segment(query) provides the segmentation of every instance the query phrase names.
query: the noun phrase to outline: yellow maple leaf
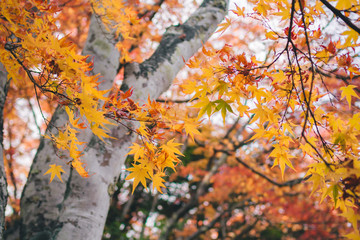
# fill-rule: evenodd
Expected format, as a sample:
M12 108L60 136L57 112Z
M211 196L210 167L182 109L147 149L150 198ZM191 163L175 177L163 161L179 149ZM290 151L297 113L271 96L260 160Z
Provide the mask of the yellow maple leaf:
M225 22L221 23L217 26L219 26L219 28L216 32L216 33L221 32L221 34L224 33L224 32L231 24L232 23L230 19L229 18L225 18Z
M360 113L356 113L358 114L354 114L353 116L349 121L350 126L358 130L360 130Z
M133 143L133 145L129 147L131 149L128 153L127 155L129 155L133 154L134 156L134 160L135 162L139 161L139 157L140 159L144 157L145 151L144 153L144 148L141 146L135 143Z
M60 180L62 182L63 182L61 176L61 172L65 172L64 173L66 172L63 170L61 165L52 164L48 166L50 166L50 169L45 173L44 174L44 175L49 174L51 174L50 179L50 184L56 175Z
M342 87L339 89L343 92L341 94L341 98L342 100L345 96L346 98L346 99L349 105L349 108L351 108L351 97L353 96L357 98L360 98L353 89L357 87L353 85L349 85L346 87Z
M310 181L309 182L311 181L313 186L312 190L310 194L310 197L319 187L320 186L321 186L323 182L323 177L316 173L312 173L311 177L306 181Z
M240 103L239 104L237 109L239 113L240 118L241 117L245 116L244 115L244 113L249 117L248 111L246 111L250 108L246 105L244 105Z
M72 126L80 129L85 129L86 127L84 122L80 123L79 122L80 118L76 119L75 120L74 111L68 107L65 107L65 109L68 115L70 123Z
M187 135L190 135L191 139L194 140L194 134L196 135L200 135L200 133L197 128L199 124L190 119L188 119L185 121L184 128Z
M179 150L177 147L183 145L180 143L174 143L174 139L172 139L168 141L165 145L161 145L160 149L161 148L164 151L170 156L175 156L175 154L177 154L183 156L184 156Z
M98 137L101 141L105 142L103 138L103 137L107 138L111 138L114 139L116 138L112 137L111 136L107 134L107 129L101 128L100 129L99 124L95 124L91 126L92 133Z
M154 175L152 181L153 179L153 191L155 188L161 193L163 193L161 189L161 187L162 187L166 188L164 184L162 183L166 181L161 177L165 176L166 175L162 172L159 172Z
M145 188L147 187L146 182L146 178L151 179L148 173L148 172L150 169L142 164L137 165L133 164L133 168L129 168L125 170L132 172L126 177L125 181L126 180L134 179L132 194L139 183L140 181Z
M271 9L271 8L268 3L265 2L261 0L254 9L256 11L265 17L267 17L269 9L270 11Z
M183 93L188 94L192 94L197 88L197 82L195 81L187 80L186 79L182 85L181 83L181 86ZM195 97L191 98L194 99L194 98ZM196 67L198 67L197 65ZM191 61L190 62L191 64Z
M348 211L345 211L341 214L340 215L346 218L348 222L349 221L352 224L354 229L357 229L357 223L359 219L360 221L360 218L353 209L352 207L348 207L347 210Z
M278 36L275 32L271 31L269 33L268 31L265 35L265 36L267 39L276 40L278 39Z
M291 126L293 124L290 122L286 122L282 125L284 132L286 131L294 137L295 137L294 131L293 133Z
M300 149L302 150L304 154L308 154L309 156L313 156L313 155L315 152L314 148L311 146L316 146L316 141L318 140L314 137L310 137L309 139L308 137L308 141L312 144L310 145L309 143L305 143L305 144L300 143Z
M212 113L213 109L215 106L216 105L212 102L206 97L201 97L198 102L191 107L196 108L200 108L200 110L198 114L198 118L199 118L206 113L207 113L208 117L210 117Z
M236 10L231 10L233 13L240 17L241 16L245 16L244 11L245 11L245 7L239 8L241 7L237 6L237 5L235 2Z
M56 144L58 149L64 149L64 150L69 148L68 144L71 139L69 139L69 136L67 128L65 131L63 131L59 130L58 135L58 136L51 135L54 140Z
M174 161L175 163L179 162L179 159L175 156L168 156L170 155L165 152L162 152L158 157L156 161L156 164L158 168L162 171L167 167L172 169L175 173L175 166Z
M351 8L354 4L354 6L357 5L357 0L339 0L336 6L337 9L342 10L348 9Z
M256 104L257 107L249 111L250 113L254 113L254 116L250 123L252 123L259 119L259 123L262 124L267 121L269 120L269 112L267 110L269 109L265 106L260 105L262 104Z
M284 174L286 165L295 171L296 171L293 166L290 160L290 158L294 158L293 156L288 153L288 148L285 147L278 144L274 144L274 149L269 156L275 158L274 161L272 168L278 165L279 165L281 171L282 177L283 180L284 178Z
M77 171L80 176L85 178L90 176L89 175L88 173L83 166L84 164L84 163L79 161L79 160L76 159L71 162L73 168Z
M349 31L344 31L341 35L347 36L345 43L344 42L343 47L348 47L352 45L352 44L356 44L356 43L358 39L359 35L355 30L351 29L347 30Z
M288 6L284 6L278 5L277 8L278 12L273 13L273 15L280 16L282 17L281 21L285 20L290 18L290 12ZM286 4L285 0L283 3Z
M355 229L354 231L348 234L347 234L343 236L349 239L355 240L359 240L360 238L359 230L357 230Z
M191 58L190 58L186 64L189 68L199 68L200 64L201 64L201 60L197 58L194 56ZM196 86L196 82L194 81L189 81L189 82L195 84ZM202 48L204 49L204 47ZM204 50L202 51L204 52Z

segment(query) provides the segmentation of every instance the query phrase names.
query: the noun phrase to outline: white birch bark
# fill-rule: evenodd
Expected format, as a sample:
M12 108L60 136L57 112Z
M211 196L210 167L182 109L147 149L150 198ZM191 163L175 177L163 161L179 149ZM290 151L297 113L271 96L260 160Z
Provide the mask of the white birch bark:
M71 187L73 172L72 168L65 163L71 159L60 159L57 156L57 150L49 139L42 138L40 144L29 173L28 180L24 188L21 200L21 214L22 222L20 234L22 239L38 239L46 238L50 239L54 238L66 222L60 221L59 219L63 210L65 200L69 194ZM93 16L91 19L89 34L83 51L83 55L92 55L94 64L93 72L102 74L100 89L110 89L112 85L113 80L117 74L116 70L120 55L114 46L114 42L107 40L114 38L111 36L105 36L104 27L99 24L99 20ZM45 134L57 134L57 128L64 126L68 123L68 118L66 112L59 106L55 112L47 129ZM66 172L62 177L64 183L56 178L49 185L49 177L43 175L52 163L60 164ZM90 130L86 129L79 137L85 142L90 142L92 135ZM92 158L84 159L90 165ZM86 179L80 179L84 183ZM95 170L97 168L90 168Z
M0 146L0 155L1 153L0 160L0 239L2 239L4 229L5 221L5 211L7 199L7 185L4 167L3 156L3 148L1 143Z
M22 228L21 233L22 239L101 239L113 189L125 160L128 148L136 138L134 134L129 135L127 129L121 126L111 127L112 136L117 139L108 140L106 144L88 132L83 133L82 139L89 142L83 157L88 169L96 173L90 177L85 179L80 177L77 173L64 164L64 160L56 160L54 149L49 141L42 139L41 143L30 172L28 182L25 187L21 201ZM199 8L184 24L168 28L159 46L151 58L140 64L134 63L128 65L125 69L125 77L122 87L123 91L134 86L134 100L143 101L149 96L155 98L168 89L179 70L184 66L183 57L186 61L199 50L225 16L228 0L205 0ZM94 73L100 72L103 76L104 88L110 88L116 73L119 54L114 49L113 44L104 38L103 34L96 22L92 18L90 31L84 53L94 56ZM63 178L64 184L56 179L49 185L49 176L42 176L47 169L50 162L59 164L62 162L67 173ZM57 110L52 120L53 125L62 126L67 122L66 116L62 110ZM55 131L51 127L46 131ZM185 34L185 38L181 37Z
M3 125L4 119L3 110L6 98L9 85L9 83L7 77L7 73L3 65L0 62L0 240L1 240L3 235L5 223L5 210L7 203L7 184L4 166L3 151Z
M5 212L7 201L7 185L4 166L3 151L3 147L1 143L0 145L0 190L0 240L1 240L4 232L5 222Z

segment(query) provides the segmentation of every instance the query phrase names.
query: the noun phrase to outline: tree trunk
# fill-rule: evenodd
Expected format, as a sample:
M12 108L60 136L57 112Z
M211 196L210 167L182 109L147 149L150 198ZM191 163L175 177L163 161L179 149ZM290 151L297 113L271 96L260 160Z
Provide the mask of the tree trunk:
M0 146L0 155L1 153L0 162L0 240L1 240L3 235L5 224L5 210L7 202L7 185L4 167L3 151L3 147L1 143Z
M4 167L3 150L3 124L4 120L3 111L9 85L9 82L7 78L7 73L3 65L0 62L0 240L1 240L3 235L5 223L5 210L7 202L7 184L5 171Z
M21 239L101 239L108 210L113 187L116 183L127 154L128 148L137 137L133 134L128 134L128 130L121 126L110 127L112 136L117 139L108 139L106 143L101 141L88 130L81 133L81 141L89 142L82 158L86 163L88 169L95 174L85 179L81 177L66 164L69 159L59 159L56 155L56 150L48 139L42 139L30 171L27 184L24 189L21 201L21 214L22 220ZM179 70L184 66L183 57L186 61L196 52L215 30L218 24L224 17L228 4L228 0L205 0L199 8L184 24L168 28L154 54L147 60L140 64L133 63L126 66L122 90L134 87L133 98L137 101L145 101L149 95L152 100L168 89ZM114 49L114 44L106 39L114 39L110 37L104 37L104 30L93 17L91 21L89 34L83 54L94 56L94 73L101 73L103 82L101 88L108 89L112 86L116 71L120 54ZM64 110L58 107L47 130L47 134L56 134L55 126L60 127L65 125L68 120ZM49 176L43 175L51 163L61 164L66 172L63 176L63 183L56 179L49 185Z

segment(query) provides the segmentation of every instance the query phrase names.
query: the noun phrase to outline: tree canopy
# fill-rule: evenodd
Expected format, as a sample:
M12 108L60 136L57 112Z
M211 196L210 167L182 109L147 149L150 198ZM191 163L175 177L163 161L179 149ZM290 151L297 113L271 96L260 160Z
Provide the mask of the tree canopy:
M252 0L230 2L223 0L188 1L168 0L149 1L79 0L8 0L0 3L0 109L4 113L0 119L2 160L0 166L0 213L3 219L7 202L5 237L9 238L20 230L21 239L36 239L42 237L62 239L90 236L106 239L335 239L343 238L360 239L358 223L360 219L360 80L359 33L360 3L356 0Z

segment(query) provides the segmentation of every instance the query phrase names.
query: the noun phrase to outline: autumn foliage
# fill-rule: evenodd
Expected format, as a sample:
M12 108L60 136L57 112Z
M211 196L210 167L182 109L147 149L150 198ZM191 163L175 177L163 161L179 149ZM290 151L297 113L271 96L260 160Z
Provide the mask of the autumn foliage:
M183 21L181 11L190 11L182 1L157 1L154 5L143 1L82 0L68 1L8 0L0 3L0 60L7 72L10 85L4 113L4 153L10 196L9 203L15 216L19 211L18 200L28 169L21 161L32 156L29 152L37 147L40 135L51 124L50 117L58 103L67 114L70 123L57 129L57 133L46 133L45 138L51 139L56 150L58 161L64 161L85 178L91 178L97 169L89 169L82 157L83 151L89 144L78 137L81 131L88 129L106 144L113 137L108 129L112 125L120 125L139 138L129 149L126 166L115 190L103 238L121 239L130 236L135 238L166 239L170 237L182 239L248 239L336 239L341 238L360 239L358 222L360 218L360 86L359 29L356 25L360 9L358 0L317 1L289 0L262 0L234 1L227 16L209 42L205 43L201 50L189 60L168 91L159 98L140 102L133 96L133 88L125 89L121 85L126 63L141 62L152 54L166 26ZM117 49L121 52L117 79L111 89L102 89L101 75L94 73L91 56L80 55L85 41L91 14L95 15L107 32L112 32ZM57 162L50 162L45 174L49 174L50 182L66 173ZM25 120L20 108L25 108L30 120Z

